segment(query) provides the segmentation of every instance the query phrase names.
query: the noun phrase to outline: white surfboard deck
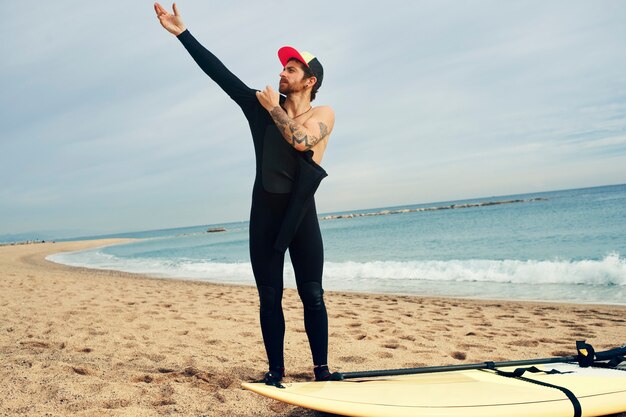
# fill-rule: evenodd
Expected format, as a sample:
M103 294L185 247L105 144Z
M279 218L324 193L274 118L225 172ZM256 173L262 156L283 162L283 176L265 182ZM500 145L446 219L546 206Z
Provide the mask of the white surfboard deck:
M526 417L539 416L570 417L574 415L574 406L562 391L516 379L500 376L489 370L470 370L423 374L371 378L349 379L341 381L284 383L284 389L259 383L243 383L244 388L273 399L298 406L339 415L365 417L497 417ZM567 388L576 396L582 407L583 417L600 416L626 411L626 370L595 368L581 368L576 364L557 363L546 365L533 365L542 370L554 369L568 373L550 375L525 373L523 377ZM516 367L499 369L512 372Z

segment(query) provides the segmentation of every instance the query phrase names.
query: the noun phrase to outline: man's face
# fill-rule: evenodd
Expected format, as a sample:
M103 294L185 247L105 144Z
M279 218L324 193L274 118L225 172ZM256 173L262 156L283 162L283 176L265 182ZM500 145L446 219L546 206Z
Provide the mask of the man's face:
M288 62L280 73L279 92L286 95L291 93L300 91L305 88L306 81L304 78L304 72L299 62L293 60Z

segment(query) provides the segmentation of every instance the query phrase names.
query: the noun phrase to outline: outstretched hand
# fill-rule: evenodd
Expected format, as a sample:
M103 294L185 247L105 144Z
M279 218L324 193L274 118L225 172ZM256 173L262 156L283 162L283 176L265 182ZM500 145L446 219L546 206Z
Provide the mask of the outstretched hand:
M173 3L173 10L174 14L168 13L159 3L155 3L154 6L157 16L162 26L169 32L177 36L186 30L183 22L180 16L176 3Z

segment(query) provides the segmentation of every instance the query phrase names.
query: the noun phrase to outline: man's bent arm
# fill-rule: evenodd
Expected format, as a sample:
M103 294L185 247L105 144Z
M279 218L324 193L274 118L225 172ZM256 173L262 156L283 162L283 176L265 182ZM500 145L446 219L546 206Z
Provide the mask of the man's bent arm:
M285 140L298 151L305 151L309 150L329 135L332 128L332 120L334 116L330 108L319 108L322 117L313 117L303 124L297 122L288 116L286 112L279 106L275 106L269 113ZM325 120L330 118L330 121Z

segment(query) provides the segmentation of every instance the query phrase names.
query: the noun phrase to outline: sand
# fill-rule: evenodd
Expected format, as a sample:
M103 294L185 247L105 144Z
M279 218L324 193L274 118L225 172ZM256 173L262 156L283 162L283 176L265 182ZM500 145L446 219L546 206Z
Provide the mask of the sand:
M258 296L253 286L216 285L202 282L154 278L124 273L62 266L44 260L47 254L115 243L115 240L0 246L0 416L320 416L327 415L265 399L240 388L241 382L260 378L265 371L266 361L258 321ZM620 306L477 300L333 292L327 290L326 297L330 326L330 363L333 370L346 371L453 364L566 355L575 354L575 340L585 339L601 351L626 343L626 306ZM303 381L311 378L311 355L303 328L302 306L294 290L286 290L284 304L287 323L286 348L287 381Z

